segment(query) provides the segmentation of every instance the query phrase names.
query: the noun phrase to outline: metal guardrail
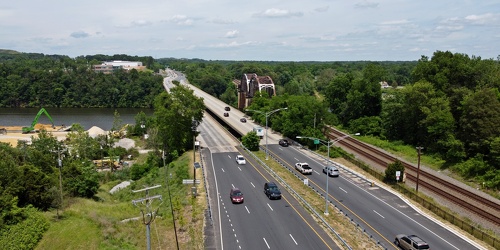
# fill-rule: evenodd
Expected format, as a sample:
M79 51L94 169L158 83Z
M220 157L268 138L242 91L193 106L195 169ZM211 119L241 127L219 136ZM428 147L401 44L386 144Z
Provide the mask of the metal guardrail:
M200 151L199 150L199 155L200 163L202 171L206 196L207 206L207 211L211 227L212 225L213 227L213 222L212 211L211 209L209 192L207 185L207 180L205 172L204 159L204 158Z

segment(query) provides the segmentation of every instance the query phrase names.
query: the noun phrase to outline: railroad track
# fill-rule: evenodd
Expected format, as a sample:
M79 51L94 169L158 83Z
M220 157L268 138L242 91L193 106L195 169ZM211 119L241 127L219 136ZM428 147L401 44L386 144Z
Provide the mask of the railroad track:
M446 199L491 222L500 225L500 204L472 192L431 173L425 171L421 168L419 172L419 186L423 187L445 199ZM353 138L349 137L342 140L337 143L364 157L377 164L381 167L385 169L388 164L395 162L397 158L370 145L364 143ZM416 183L417 177L417 167L400 159L405 168L406 176L407 180ZM345 135L346 134L332 128L328 128L327 133L329 138L334 139Z

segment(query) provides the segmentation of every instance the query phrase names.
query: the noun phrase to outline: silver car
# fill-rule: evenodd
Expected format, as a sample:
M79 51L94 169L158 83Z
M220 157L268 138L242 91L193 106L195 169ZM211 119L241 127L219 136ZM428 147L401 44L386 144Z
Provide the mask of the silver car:
M325 166L323 169L323 173L327 174L329 176L334 177L338 177L339 175L339 171L336 167L332 166Z
M419 237L415 235L413 235L397 234L395 240L395 244L401 248L405 250L419 250L424 249L429 250L430 248L428 244L423 240Z

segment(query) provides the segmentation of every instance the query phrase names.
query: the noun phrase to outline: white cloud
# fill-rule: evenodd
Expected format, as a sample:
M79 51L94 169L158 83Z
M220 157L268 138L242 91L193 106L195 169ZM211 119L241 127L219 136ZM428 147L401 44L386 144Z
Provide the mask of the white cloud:
M184 15L174 15L174 16L166 21L174 23L178 25L183 25L188 26L193 24L193 19L191 19Z
M132 22L132 26L147 26L152 24L151 22L144 20L135 20L133 21Z
M254 14L255 17L260 17L279 18L298 17L303 16L303 13L301 12L293 12L288 10L273 8L271 8L259 13Z
M209 22L217 24L233 24L238 23L232 20L230 20L217 18L215 19L214 19L210 21Z
M241 43L239 43L235 41L228 43L221 43L209 46L209 47L218 48L223 48L236 47L249 46L256 45L260 44L258 42L250 41L245 42Z
M238 33L239 34L238 30L231 30L233 31L228 31L225 35L226 38L233 38L237 37Z
M496 26L500 25L500 12L499 14L485 13L487 14L477 15L470 15L465 17L465 21L470 23L480 25L489 24L496 25Z

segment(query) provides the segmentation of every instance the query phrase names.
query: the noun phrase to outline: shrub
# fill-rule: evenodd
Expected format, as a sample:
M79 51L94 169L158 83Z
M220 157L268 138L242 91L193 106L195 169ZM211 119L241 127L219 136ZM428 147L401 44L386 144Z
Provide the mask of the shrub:
M387 169L386 167L385 173L384 182L391 184L397 182L396 177L396 171L401 171L400 179L400 181L404 174L404 166L401 161L397 160L394 163L388 164Z

